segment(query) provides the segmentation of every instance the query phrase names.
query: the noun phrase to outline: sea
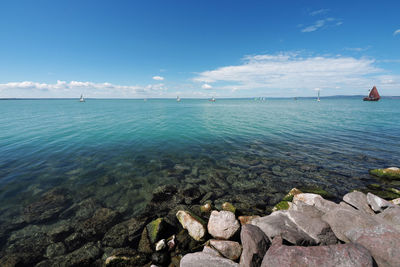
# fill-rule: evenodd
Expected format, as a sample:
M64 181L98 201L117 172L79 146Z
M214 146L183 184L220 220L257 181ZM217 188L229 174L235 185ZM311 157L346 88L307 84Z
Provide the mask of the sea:
M24 214L27 206L41 198L45 193L57 188L67 193L73 204L89 198L101 202L103 206L120 212L127 217L140 216L151 199L154 189L163 185L173 185L183 189L191 188L206 193L214 193L214 202L230 201L239 207L261 213L276 204L292 187L318 189L328 193L333 200L338 200L345 194L354 189L364 189L370 186L400 189L400 183L381 180L368 174L369 170L400 165L400 99L385 98L378 102L365 102L359 97L322 98L319 103L313 98L285 99L218 99L214 102L203 99L183 99L179 102L173 99L88 99L82 104L76 99L0 100L0 224L6 224Z

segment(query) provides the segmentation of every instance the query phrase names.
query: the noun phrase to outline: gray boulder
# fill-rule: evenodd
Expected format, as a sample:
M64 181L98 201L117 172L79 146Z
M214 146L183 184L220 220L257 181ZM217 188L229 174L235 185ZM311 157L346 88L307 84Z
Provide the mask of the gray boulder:
M243 248L242 254L240 260L240 266L258 267L261 263L265 254L269 247L271 243L268 238L261 229L256 226L250 224L242 225L241 234L240 236Z
M345 267L350 266L373 266L372 257L366 248L358 244L345 244L326 246L307 247L293 246L288 246L282 245L282 240L280 237L276 237L273 241L272 245L267 252L261 264L262 267L280 266L330 266L334 267L341 266Z
M368 214L374 215L375 214L373 210L371 210L367 201L367 197L364 193L356 191L346 194L343 198L343 200L347 203L356 208L360 211L364 212Z
M231 260L224 258L220 256L213 255L209 253L201 252L197 252L195 253L186 254L181 260L180 263L180 267L203 267L207 266L218 267L236 267L240 265Z
M400 208L395 206L385 209L383 212L376 215L379 218L385 221L386 223L390 225L396 229L400 232Z

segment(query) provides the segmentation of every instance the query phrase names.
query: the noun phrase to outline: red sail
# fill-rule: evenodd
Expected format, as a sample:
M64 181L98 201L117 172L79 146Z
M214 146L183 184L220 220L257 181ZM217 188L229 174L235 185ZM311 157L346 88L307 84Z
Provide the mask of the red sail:
M372 90L370 91L369 98L373 98L380 99L380 96L376 87L374 86Z

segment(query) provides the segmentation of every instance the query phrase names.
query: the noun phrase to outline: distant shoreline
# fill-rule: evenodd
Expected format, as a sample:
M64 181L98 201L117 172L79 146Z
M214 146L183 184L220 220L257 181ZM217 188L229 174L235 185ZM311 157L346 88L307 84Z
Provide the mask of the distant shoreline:
M78 97L74 98L0 98L0 100L76 100L80 98ZM321 99L344 98L361 98L366 97L363 95L335 95L331 96L326 96L320 97ZM283 99L292 99L296 98L297 100L302 99L315 99L315 96L308 96L306 97L266 97L266 100L270 100L272 99L276 100ZM143 100L144 98L85 98L88 100ZM218 99L223 100L252 100L260 97L247 97L239 98L231 97L233 98L228 97L218 98ZM173 100L177 98L145 98L149 100ZM381 96L382 99L400 99L400 96ZM206 100L209 98L183 98L181 99L200 100Z

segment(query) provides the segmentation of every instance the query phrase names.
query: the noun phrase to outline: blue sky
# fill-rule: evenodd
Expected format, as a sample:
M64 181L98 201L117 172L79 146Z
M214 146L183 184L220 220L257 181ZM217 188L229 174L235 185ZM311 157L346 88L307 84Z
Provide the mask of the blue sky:
M300 1L153 1L17 1L1 0L0 5L0 97L76 97L83 93L88 97L191 97L201 97L306 96L313 96L318 87L322 95L351 94L364 94L376 84L382 95L400 95L400 1Z

